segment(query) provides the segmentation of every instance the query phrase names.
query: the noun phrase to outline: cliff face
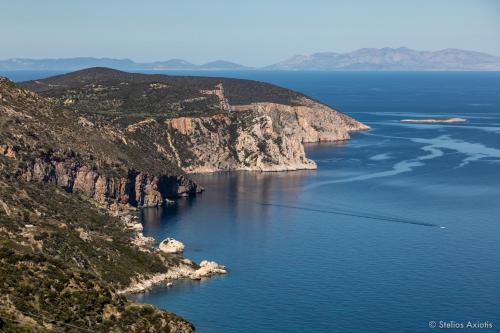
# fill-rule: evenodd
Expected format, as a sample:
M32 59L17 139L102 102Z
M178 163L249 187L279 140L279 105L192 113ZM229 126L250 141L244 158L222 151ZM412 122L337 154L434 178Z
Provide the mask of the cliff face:
M56 184L69 192L79 192L96 201L113 209L117 209L121 205L127 205L143 207L156 206L163 204L167 198L172 198L194 194L203 190L198 185L183 175L173 176L164 175L156 176L130 169L126 177L111 177L99 174L98 169L89 167L69 158L61 158L50 154L41 158L37 158L31 162L27 168L19 173L20 178L27 181L37 181Z
M303 143L347 140L352 132L369 129L368 127L335 110L306 98L301 98L302 105L293 106L275 103L258 103L230 106L228 113L207 117L185 117L169 119L166 123L169 129L169 139L176 154L177 165L188 173L195 173L231 170L278 171L306 169L316 169L316 163L305 156Z
M315 163L305 157L303 146L298 140L283 135L274 128L272 119L269 115L259 112L247 112L235 115L217 115L212 117L190 118L176 118L167 121L173 147L176 151L178 165L186 172L211 172L229 170L242 170L275 171L305 169L315 169Z

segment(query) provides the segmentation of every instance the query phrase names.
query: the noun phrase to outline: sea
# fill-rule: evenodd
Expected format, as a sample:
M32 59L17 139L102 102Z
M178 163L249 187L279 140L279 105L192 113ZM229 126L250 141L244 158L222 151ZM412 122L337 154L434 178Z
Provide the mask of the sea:
M201 333L226 332L338 332L353 333L376 332L456 332L471 331L500 332L500 72L292 72L256 71L192 72L172 71L168 74L237 77L268 82L299 91L343 112L370 126L371 130L354 134L347 142L306 144L306 155L317 163L318 170L271 173L251 172L229 172L191 176L207 190L196 197L179 199L174 205L140 211L145 235L154 237L158 242L167 237L173 237L185 243L185 256L196 261L207 259L226 265L229 274L200 281L178 281L170 288L159 286L146 293L133 296L135 300L156 305L190 320ZM467 119L465 123L441 124L401 123L401 119L456 117ZM18 81L52 75L56 72L0 73Z

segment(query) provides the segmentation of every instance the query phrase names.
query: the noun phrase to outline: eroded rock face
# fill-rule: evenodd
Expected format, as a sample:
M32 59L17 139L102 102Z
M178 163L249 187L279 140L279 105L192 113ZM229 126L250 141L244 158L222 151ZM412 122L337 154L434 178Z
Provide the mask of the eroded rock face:
M210 172L232 170L276 171L307 169L316 169L316 164L305 156L303 143L310 142L347 140L352 132L369 129L365 125L339 112L319 103L303 98L302 105L294 106L272 103L256 103L249 105L232 106L226 114L220 114L208 117L183 117L166 120L169 131L169 140L176 155L178 166L188 173Z
M350 133L369 129L369 127L359 122L348 116L329 107L306 98L302 98L300 102L304 105L292 106L273 103L257 103L250 106L252 108L257 109L272 115L274 119L287 128L290 134L304 143L308 143L324 141L342 141L350 139Z
M129 205L137 207L148 207L161 205L169 198L191 195L204 190L195 183L183 175L169 175L155 176L129 169L127 177L111 177L100 174L98 168L93 168L83 165L71 159L64 159L50 154L41 158L36 159L18 176L27 181L37 181L56 184L69 192L80 192L100 203L113 208L122 205Z
M173 133L172 138L173 146L177 151L179 166L186 172L212 172L224 170L242 170L277 171L303 169L314 169L316 166L314 162L306 158L301 141L274 132L272 119L268 115L251 112L245 112L244 120L239 115L219 115L211 117L191 118L188 122L175 119L167 121ZM180 124L190 124L190 127L176 127Z
M159 248L162 252L171 254L176 253L174 254L182 253L184 250L184 244L172 238L167 238L161 242L159 246Z

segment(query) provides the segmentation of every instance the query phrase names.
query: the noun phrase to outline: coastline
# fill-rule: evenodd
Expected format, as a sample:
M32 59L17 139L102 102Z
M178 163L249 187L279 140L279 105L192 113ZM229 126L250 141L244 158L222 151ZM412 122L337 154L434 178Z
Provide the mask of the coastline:
M213 261L203 260L198 264L180 254L172 253L165 253L157 247L152 246L158 241L153 238L144 236L142 224L139 220L138 214L132 214L129 212L121 216L121 220L126 228L132 230L135 234L133 244L137 246L143 251L150 252L150 251L169 256L175 256L178 264L174 266L164 266L169 270L165 273L161 273L146 275L139 275L126 287L117 291L118 294L132 294L145 292L158 285L165 284L169 287L173 285L173 281L184 279L199 280L217 275L226 274L228 273L226 266L217 263Z
M247 110L231 111L225 103L222 87L208 97L203 96L203 106L214 104L216 114L195 114L188 118L173 114L166 121L155 117L154 109L138 118L126 118L128 110L115 110L121 121L98 114L93 97L100 97L97 107L104 106L118 89L124 98L130 94L121 84L123 80L136 81L127 74L107 69L90 69L85 71L42 80L18 86L7 79L0 79L3 101L2 115L11 120L9 131L14 135L5 136L0 151L2 165L9 174L8 191L30 192L36 204L28 206L16 197L2 204L7 215L13 221L7 237L32 246L26 251L36 253L42 247L58 260L49 261L56 267L71 266L81 280L84 293L91 295L97 289L110 295L109 304L117 308L117 313L129 314L127 307L136 306L123 295L143 292L159 284L173 285L173 281L181 279L199 280L228 272L225 266L205 259L198 263L184 257L178 241L173 252L157 246L158 240L145 236L137 212L144 207L158 207L176 198L195 195L204 189L186 176L190 170L273 172L317 169L317 165L305 156L304 142L343 141L349 138L349 133L369 128L332 108L304 99L299 106L295 98L301 94L259 83L250 94L245 94L243 102L268 98L268 88L282 93L277 100L256 104ZM111 83L105 88L107 95L98 87L89 92L82 86L82 94L91 100L81 99L81 104L70 106L65 95L54 104L54 96L68 91L66 86L57 84L58 80L82 84L80 79L97 76L118 79L118 88ZM30 260L30 270L51 279L37 256ZM153 90L161 96L168 95L152 83L140 81L137 92ZM150 307L169 322L181 325L184 320ZM14 210L18 210L17 216L23 216L21 240L16 229L17 217L12 217ZM227 79L228 91L249 83ZM25 300L26 306L38 306L37 298ZM63 317L67 307L62 305L54 310ZM188 92L189 97L205 94L205 90ZM67 275L64 281L71 284L75 277ZM46 91L38 85L43 81L50 88ZM241 102L233 90L229 97ZM116 316L111 319L116 326L121 325ZM17 255L25 261L27 257L19 250ZM64 87L55 92L52 87ZM77 298L70 298L68 302L76 302ZM70 247L60 239L67 239ZM45 122L54 118L58 122ZM15 287L18 280L11 280ZM40 133L35 137L30 133Z
M203 260L198 264L190 259L183 256L182 251L175 253L168 254L175 256L180 260L177 266L168 266L168 272L139 276L126 287L117 291L118 294L128 295L144 293L157 286L164 285L167 287L173 287L175 281L186 279L193 280L201 280L215 276L228 274L228 270L226 266L213 261ZM138 213L141 209L153 207L140 207L134 211L128 212L122 216L125 226L135 231L135 236L133 243L141 248L145 251L155 251L161 253L160 247L153 244L161 244L162 240L151 237L144 236L142 223L139 218ZM317 165L315 161L307 159L313 163L309 163L292 167L288 165L278 165L272 168L247 168L222 170L218 169L197 170L196 172L192 172L186 173L187 175L224 173L235 172L268 173L291 172L298 171L317 170ZM301 145L315 143L343 143L349 141L350 137L345 139L331 140L322 140L301 142ZM368 131L372 128L366 125L363 128L351 131L353 133ZM157 206L158 208L167 202Z

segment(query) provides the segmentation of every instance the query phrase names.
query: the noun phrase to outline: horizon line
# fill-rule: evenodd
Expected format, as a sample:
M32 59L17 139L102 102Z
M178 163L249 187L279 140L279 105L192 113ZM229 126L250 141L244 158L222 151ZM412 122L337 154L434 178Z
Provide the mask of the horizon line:
M227 62L250 68L260 68L269 66L270 65L258 66L251 66L243 65L235 60L229 60L221 58L200 63L196 63L191 61L186 58L173 57L171 58L164 58L163 60L141 61L135 60L130 57L121 57L82 55L76 55L78 56L56 57L33 57L25 56L27 57L20 56L0 59L0 61L19 60L56 60L79 59L115 60L126 61L130 61L136 64L150 64L158 62L162 62L176 60L185 61L192 65L201 66L220 61ZM449 47L432 50L427 49L425 50L421 50L410 48L405 46L395 47L390 47L387 46L383 47L360 47L347 52L325 51L318 51L310 53L296 53L284 59L285 60L299 56L311 56L317 54L347 54L362 50L385 50L383 49L398 50L403 49L418 52L439 52L449 50L454 50L479 53L500 58L500 55L490 53L471 49L464 49L453 47Z

